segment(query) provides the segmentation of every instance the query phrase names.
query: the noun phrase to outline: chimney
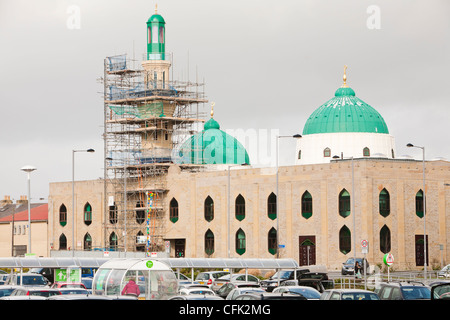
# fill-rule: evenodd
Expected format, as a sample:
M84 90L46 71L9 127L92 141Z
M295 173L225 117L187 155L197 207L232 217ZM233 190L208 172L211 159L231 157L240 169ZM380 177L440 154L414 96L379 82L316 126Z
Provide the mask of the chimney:
M10 196L9 195L5 195L3 200L0 200L0 206L3 206L8 204L12 204L13 202L14 201L10 200Z
M16 200L16 203L19 204L27 204L28 200L27 202L27 196L25 195L21 195L20 198L20 200Z

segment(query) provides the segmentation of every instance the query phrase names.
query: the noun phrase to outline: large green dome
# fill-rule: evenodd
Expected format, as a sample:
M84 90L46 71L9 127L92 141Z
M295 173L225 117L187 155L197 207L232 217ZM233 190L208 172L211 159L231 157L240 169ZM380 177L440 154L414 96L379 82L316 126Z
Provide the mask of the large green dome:
M345 86L336 90L335 96L317 109L311 114L306 123L303 130L303 135L322 133L353 132L364 132L389 134L387 126L383 118L374 108L355 96L355 92L350 88Z
M184 142L178 151L177 158L177 163L202 164L250 164L249 156L246 150L238 140L220 129L220 124L211 117L204 125L204 130L192 136Z

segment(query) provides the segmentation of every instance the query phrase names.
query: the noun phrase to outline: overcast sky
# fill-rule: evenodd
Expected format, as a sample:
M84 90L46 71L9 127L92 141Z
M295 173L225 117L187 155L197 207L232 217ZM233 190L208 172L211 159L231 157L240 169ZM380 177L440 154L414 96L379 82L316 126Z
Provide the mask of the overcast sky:
M397 156L408 155L421 160L421 150L404 147L408 142L425 147L427 159L442 157L450 159L449 129L450 111L450 1L446 0L307 0L226 0L159 0L158 11L166 20L166 51L174 53L174 79L187 80L204 79L207 99L215 102L215 118L224 130L255 130L263 134L278 133L284 135L301 133L306 120L313 111L332 97L342 82L343 67L347 64L347 84L355 90L357 96L380 112L396 142ZM103 178L103 112L102 85L96 80L103 75L103 59L108 56L125 53L140 58L146 50L146 21L153 13L156 2L145 0L36 0L0 0L0 101L1 107L0 146L1 157L0 176L0 200L6 194L15 199L27 194L26 174L19 170L24 165L34 165L39 169L32 173L31 186L32 198L47 198L49 182L72 181L72 149L95 148L96 154L76 153L75 176L77 180ZM284 139L280 141L280 165L293 165L295 156L295 142ZM257 156L250 160L258 166Z

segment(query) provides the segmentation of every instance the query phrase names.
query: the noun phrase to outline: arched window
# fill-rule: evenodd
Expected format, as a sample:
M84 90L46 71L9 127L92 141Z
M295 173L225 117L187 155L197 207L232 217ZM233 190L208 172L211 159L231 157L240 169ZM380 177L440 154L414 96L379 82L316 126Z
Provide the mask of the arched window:
M244 197L240 194L236 197L235 202L235 216L237 220L242 221L245 217L245 201Z
M115 232L113 232L110 234L109 241L109 250L112 251L117 251L118 247L118 240L117 236Z
M380 233L380 251L385 254L391 251L391 233L389 228L385 225L381 228Z
M176 199L174 198L172 198L171 202L170 200L169 213L169 217L170 221L174 223L178 221L178 203Z
M59 209L59 221L60 225L64 227L67 223L67 209L65 205L63 204L62 204Z
M277 230L272 227L269 231L268 234L268 251L273 255L275 255L277 251Z
M67 250L67 239L65 235L63 234L61 234L59 238L59 250Z
M302 201L301 207L302 211L302 215L305 219L309 219L312 215L312 198L311 194L307 191L305 191L302 196L301 203Z
M236 233L236 237L235 241L236 245L236 252L240 255L244 254L246 250L246 237L245 232L241 229L239 229Z
M214 252L214 235L213 233L209 228L205 234L204 239L205 253L208 255L212 255Z
M91 250L92 248L92 239L89 233L86 233L85 237L84 235L84 242L83 240L84 246L84 250Z
M365 157L369 157L370 155L370 149L367 147L366 146L363 150L363 156Z
M390 196L388 191L385 188L380 192L379 197L379 210L381 216L386 217L390 214Z
M116 224L118 221L118 217L117 208L115 202L114 203L112 206L109 206L109 220L111 224Z
M326 147L328 148L325 148L323 152L324 156L325 157L329 157L331 156L331 152L330 148Z
M301 150L299 150L298 153L298 159L301 159Z
M344 218L349 216L351 212L350 197L350 195L346 189L344 189L340 192L339 197L339 214Z
M84 223L89 226L92 222L92 208L88 201L84 207Z
M142 224L146 219L146 210L144 209L137 209L139 208L143 208L144 206L144 204L142 200L138 200L136 204L136 221L138 224Z
M424 197L423 192L424 191L420 190L416 193L415 200L415 204L416 214L419 218L423 218L424 214Z
M340 230L339 233L339 249L342 253L346 254L350 252L351 250L351 233L348 227L344 225Z
M204 204L204 214L205 220L209 222L213 220L214 218L214 204L213 199L209 196L205 199Z
M268 217L273 220L277 218L277 196L272 192L269 196L267 202L267 209Z

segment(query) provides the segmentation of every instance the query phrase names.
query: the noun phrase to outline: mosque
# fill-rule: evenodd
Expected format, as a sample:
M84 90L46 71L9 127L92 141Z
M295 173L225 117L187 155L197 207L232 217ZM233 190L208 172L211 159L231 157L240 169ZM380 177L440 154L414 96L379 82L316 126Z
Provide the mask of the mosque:
M325 264L330 270L340 269L346 258L363 255L362 240L369 244L366 256L371 265L381 265L385 253L393 253L397 269L422 269L426 260L429 267L447 260L450 253L450 190L450 161L421 161L397 158L395 142L384 119L376 109L357 97L355 91L348 86L345 69L342 84L330 99L318 107L308 118L293 150L294 166L254 168L244 145L222 129L212 107L206 122L192 106L209 102L202 96L180 88L170 77L171 63L165 51L165 19L155 11L147 22L147 53L139 72L143 80L128 87L119 87L138 71L129 69L124 60L115 57L105 58L105 82L105 179L75 182L72 196L72 182L50 183L48 237L51 245L50 256L62 251L119 250L157 256L235 258L293 258L301 265ZM185 139L176 143L177 133L185 129ZM203 126L194 133L195 123Z

